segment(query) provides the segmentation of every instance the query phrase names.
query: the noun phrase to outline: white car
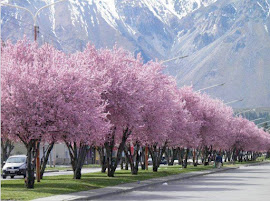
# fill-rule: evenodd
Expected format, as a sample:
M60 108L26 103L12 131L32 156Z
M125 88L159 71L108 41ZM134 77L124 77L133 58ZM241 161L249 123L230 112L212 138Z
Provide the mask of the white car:
M3 173L2 174L3 179L4 179L8 176L10 176L12 178L17 175L23 175L25 178L26 174L26 164L27 156L25 155L13 155L15 156L10 156L5 163L2 170Z

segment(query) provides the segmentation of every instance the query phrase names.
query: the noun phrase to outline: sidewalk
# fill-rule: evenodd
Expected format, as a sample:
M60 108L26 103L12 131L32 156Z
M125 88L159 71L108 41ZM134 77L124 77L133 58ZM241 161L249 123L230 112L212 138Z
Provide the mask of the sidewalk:
M124 184L102 188L87 191L83 191L69 194L59 195L41 198L35 199L33 201L57 201L78 200L89 200L98 199L103 197L112 195L120 193L123 193L131 191L136 190L153 185L161 184L166 182L189 178L199 176L210 174L214 173L233 169L237 169L239 167L229 167L231 168L224 167L226 168L208 170L195 172L183 173L177 175L173 175L165 177L156 178L147 180Z

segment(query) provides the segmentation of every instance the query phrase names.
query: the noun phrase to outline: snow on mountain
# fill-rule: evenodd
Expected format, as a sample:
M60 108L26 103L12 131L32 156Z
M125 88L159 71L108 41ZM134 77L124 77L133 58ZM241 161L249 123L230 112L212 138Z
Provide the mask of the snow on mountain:
M176 61L170 65L166 72L176 75L178 82L180 86L192 83L195 88L199 89L219 83L226 83L225 87L215 88L208 91L212 95L223 99L227 101L244 98L244 101L233 105L235 107L255 107L259 105L270 107L270 82L269 78L270 74L270 35L268 31L270 27L269 10L269 1L265 0L256 1L248 0L242 1L233 0L229 1L219 1L206 8L200 9L183 19L180 26L183 27L183 31L179 34L175 43L171 50L177 55L191 55L183 61Z
M270 71L269 63L270 39L270 0L182 0L72 0L68 2L62 2L42 10L38 16L37 21L39 28L38 43L48 42L65 51L70 52L81 50L89 41L99 47L112 47L116 44L135 53L141 53L145 61L156 58L163 60L180 55L189 55L189 57L182 60L178 60L167 63L166 73L176 76L179 86L192 83L198 89L226 81L225 87L208 90L212 95L228 101L239 98L246 98L242 103L233 105L241 107L270 106L270 85L269 81ZM25 35L33 40L33 21L28 13L19 9L3 6L1 13L2 40L10 39L14 41ZM54 0L22 0L18 1L10 0L6 2L27 8L33 12L45 5L54 2Z

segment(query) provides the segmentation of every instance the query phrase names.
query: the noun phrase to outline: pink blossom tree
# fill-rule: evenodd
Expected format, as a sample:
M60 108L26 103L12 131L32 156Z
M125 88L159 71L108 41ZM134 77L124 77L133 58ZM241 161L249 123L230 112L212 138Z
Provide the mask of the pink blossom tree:
M40 48L34 43L29 43L25 40L19 41L14 45L9 42L1 49L2 53L2 78L1 82L2 86L1 90L2 94L2 108L1 112L5 122L9 121L5 125L10 131L10 139L20 139L26 147L27 151L27 177L26 184L27 188L34 188L34 163L32 160L32 155L36 148L36 143L42 139L42 135L46 133L52 117L51 110L51 101L54 101L53 97L53 93L51 93L50 87L55 87L53 79L49 80L48 76L52 66L48 65L49 61L48 55L53 49L46 46Z
M115 48L111 50L106 49L96 50L92 47L88 46L81 56L85 58L83 65L87 65L91 68L95 68L94 72L101 72L99 80L102 80L104 84L100 91L102 102L106 103L105 110L108 119L112 125L109 132L104 136L100 138L97 144L101 145L103 144L106 150L107 175L111 177L114 176L114 173L123 151L128 138L133 132L134 128L140 127L140 121L141 119L139 111L141 105L140 100L142 94L140 90L138 90L138 85L137 72L142 64L141 58L136 59L129 53L120 49ZM116 157L113 157L113 151L116 146L117 150Z
M19 41L14 45L8 43L2 50L2 115L8 123L7 127L10 131L10 136L13 140L18 138L23 142L27 149L27 188L33 188L34 184L34 163L32 160L32 152L36 150L36 146L41 140L46 141L53 139L60 139L70 142L82 143L85 145L95 140L95 132L99 133L106 132L109 125L106 119L106 115L103 111L105 105L101 103L100 93L92 86L93 82L89 72L83 70L86 68L79 68L70 61L65 54L59 51L55 50L52 46L46 45L39 47L34 43L29 43L25 41ZM80 177L80 170L83 162L73 164L74 178ZM77 150L71 150L75 156Z
M173 140L170 136L172 129L173 120L174 116L178 113L184 114L182 105L176 93L177 89L175 81L173 78L163 74L162 71L164 67L160 63L156 62L150 62L141 67L139 77L143 80L144 86L145 86L143 90L144 95L141 101L143 103L140 109L140 112L142 116L143 124L141 131L134 135L132 137L133 142L140 142L141 145L148 146L150 154L152 158L153 164L153 171L157 171L161 160L167 146L169 142ZM180 118L185 119L186 115ZM180 125L183 122L179 122Z
M106 102L101 97L109 80L104 76L105 72L97 59L98 55L94 47L89 44L83 52L78 52L71 55L66 64L66 69L61 69L61 80L59 80L59 84L62 88L60 90L63 97L61 105L66 106L67 104L70 108L62 108L62 120L68 117L68 119L73 119L73 122L65 121L67 122L61 136L62 141L64 141L68 148L71 159L71 162L74 173L74 179L81 179L81 171L89 146L94 145L98 145L104 140L105 136L110 130L111 126L107 118L107 113L105 113Z
M224 142L227 138L227 132L229 123L233 113L231 108L227 106L221 101L217 99L211 99L208 95L195 92L193 92L191 87L184 87L180 89L180 93L182 97L186 104L186 107L200 126L200 130L197 136L200 141L199 146L204 149L204 160L207 165L207 158L209 154L209 148L211 153L213 148L217 150L222 148L224 146Z

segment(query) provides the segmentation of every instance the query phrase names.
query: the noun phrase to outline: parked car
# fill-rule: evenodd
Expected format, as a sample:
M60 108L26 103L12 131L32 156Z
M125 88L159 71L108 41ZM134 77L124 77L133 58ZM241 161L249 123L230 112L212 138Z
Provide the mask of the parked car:
M148 165L152 165L153 164L152 159L153 158L148 158Z
M25 178L26 174L26 162L27 156L25 155L13 155L15 156L10 156L4 164L2 171L2 176L4 180L7 176L10 176L12 178L17 175L23 175Z
M168 163L165 157L162 157L161 162L160 160L160 164L162 164L166 165Z
M166 161L165 157L163 157L160 162L160 164L167 164L167 159ZM153 165L153 163L152 158L148 158L148 165Z

